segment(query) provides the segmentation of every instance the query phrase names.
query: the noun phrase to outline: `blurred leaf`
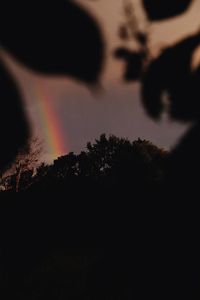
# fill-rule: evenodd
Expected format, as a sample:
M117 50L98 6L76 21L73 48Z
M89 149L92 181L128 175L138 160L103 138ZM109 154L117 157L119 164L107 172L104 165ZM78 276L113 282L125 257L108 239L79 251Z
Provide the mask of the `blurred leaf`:
M115 53L115 55L117 58L125 60L126 64L125 70L124 79L128 81L132 81L139 80L141 76L142 72L143 65L143 61L144 57L145 57L143 52L136 52L128 50L124 48L118 48Z
M149 19L153 21L157 21L162 20L168 18L174 17L186 11L193 0L173 0L169 1L155 0L143 0L143 4Z
M188 117L191 117L195 110L192 96L194 93L194 86L192 82L194 78L192 74L191 66L192 56L195 49L200 44L200 34L197 34L183 40L177 44L164 50L159 57L152 62L147 69L142 81L142 97L144 105L147 111L152 117L157 118L159 117L164 106L162 97L164 92L167 92L170 100L170 112L172 117L184 120Z
M164 87L164 81L162 76L163 68L162 61L161 63L160 58L158 58L158 59L152 62L147 70L147 71L144 76L142 82L142 98L143 104L148 114L152 117L156 119L159 118L161 113L163 109L163 104L161 100L162 94Z
M18 91L16 86L2 63L0 63L0 97L1 101L0 122L0 134L1 138L0 157L0 168L1 170L7 166L15 157L20 147L26 142L28 135L28 128L26 118L23 110L19 92Z
M17 0L19 1L3 0L0 5L0 38L2 46L23 63L35 70L46 73L61 74L66 74L84 82L91 83L95 82L98 78L101 70L103 59L103 40L95 19L87 12L72 1L62 0L57 1L51 0Z

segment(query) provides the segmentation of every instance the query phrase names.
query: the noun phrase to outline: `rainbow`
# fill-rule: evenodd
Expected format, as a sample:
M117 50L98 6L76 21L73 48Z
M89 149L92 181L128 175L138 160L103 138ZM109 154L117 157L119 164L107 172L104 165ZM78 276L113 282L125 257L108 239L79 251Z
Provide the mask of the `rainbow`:
M62 155L67 153L66 144L65 146L64 140L64 136L62 133L61 126L59 120L56 113L51 104L50 97L47 88L39 83L32 91L32 98L36 104L36 106L38 117L40 124L40 126L43 131L42 135L44 136L45 142L47 145L47 149L52 158L56 158Z

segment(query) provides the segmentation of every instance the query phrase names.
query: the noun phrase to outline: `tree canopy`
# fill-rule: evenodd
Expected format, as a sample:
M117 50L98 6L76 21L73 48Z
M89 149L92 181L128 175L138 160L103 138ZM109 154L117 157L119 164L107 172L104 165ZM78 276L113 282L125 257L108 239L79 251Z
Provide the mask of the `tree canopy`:
M165 150L159 148L148 141L139 139L132 142L124 138L119 138L113 135L107 136L103 133L94 143L88 142L85 150L78 154L71 152L54 160L53 164L47 165L43 163L38 166L33 177L35 163L38 159L37 154L37 149L17 160L15 176L20 172L20 185L24 188L29 187L30 183L27 182L27 178L33 183L41 184L45 182L47 190L53 186L56 190L56 185L65 184L70 185L70 183L83 184L91 182L98 184L105 184L106 186L121 185L150 185L155 184L162 180L164 175L164 167L166 158L168 154ZM33 174L29 179L27 172Z

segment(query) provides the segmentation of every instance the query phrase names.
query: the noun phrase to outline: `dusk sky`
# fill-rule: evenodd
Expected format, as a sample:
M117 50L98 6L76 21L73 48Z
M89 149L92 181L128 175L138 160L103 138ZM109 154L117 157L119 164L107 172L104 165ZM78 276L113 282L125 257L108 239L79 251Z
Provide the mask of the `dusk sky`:
M122 0L101 0L97 1L83 0L77 1L92 11L102 28L105 37L107 58L102 76L103 91L97 95L93 94L86 86L80 84L69 78L47 78L29 71L9 60L9 64L17 78L22 89L29 117L33 127L33 132L37 135L44 141L46 150L45 159L49 160L66 153L70 151L80 152L85 146L88 141L93 141L102 133L112 134L132 140L140 138L149 140L159 146L169 149L175 145L177 140L188 129L185 125L170 121L165 114L159 124L152 120L147 116L140 103L139 84L123 83L122 77L123 71L123 64L115 60L112 54L116 47L123 45L117 36L118 27L123 19L122 8ZM151 26L152 37L151 42L156 55L157 50L161 46L170 44L186 35L195 31L200 27L199 20L200 0L196 0L189 11L184 15L169 22L163 22L156 25ZM141 27L144 19L140 7L136 5L138 16L141 21ZM130 49L134 49L134 42L131 42L127 44ZM199 62L198 52L196 52L195 64ZM137 4L139 0L134 1Z

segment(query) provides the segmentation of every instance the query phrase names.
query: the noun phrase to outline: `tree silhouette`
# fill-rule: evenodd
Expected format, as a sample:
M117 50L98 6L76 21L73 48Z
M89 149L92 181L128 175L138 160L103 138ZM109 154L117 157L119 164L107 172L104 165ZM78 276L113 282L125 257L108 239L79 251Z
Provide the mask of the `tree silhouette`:
M16 193L17 191L18 193L20 189L27 188L30 186L32 180L31 180L34 175L35 169L37 167L40 156L42 152L42 145L38 138L34 137L33 138L29 140L27 144L22 148L20 150L11 168L14 172L13 176L14 175L16 179L15 186Z
M8 170L4 173L2 173L1 179L1 183L5 190L12 190L16 192L26 189L34 182L34 174L35 176L37 166L41 163L39 162L42 152L42 144L37 137L32 137L18 152L16 156L15 161L10 165Z
M72 152L66 155L60 157L54 161L53 165L48 166L42 165L38 170L35 181L38 184L44 184L47 190L51 189L58 190L63 187L63 193L65 193L66 184L70 190L76 189L80 186L101 186L102 190L106 187L110 190L115 186L123 186L128 190L135 186L135 193L140 186L150 186L157 185L162 181L164 174L165 162L168 156L167 152L155 146L151 143L147 141L139 139L137 141L131 142L124 138L119 138L113 135L108 137L103 133L93 144L89 142L86 150L77 155Z

